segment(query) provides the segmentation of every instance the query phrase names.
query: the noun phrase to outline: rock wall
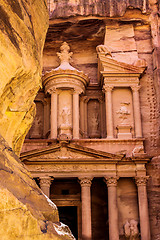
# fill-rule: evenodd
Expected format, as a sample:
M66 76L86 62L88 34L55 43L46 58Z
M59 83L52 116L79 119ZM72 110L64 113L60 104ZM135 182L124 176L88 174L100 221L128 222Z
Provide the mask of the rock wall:
M41 63L43 47L48 26L48 14L46 2L45 0L27 1L21 1L17 0L13 1L7 0L0 0L0 38L1 42L0 49L0 104L0 132L17 154L19 153L23 140L33 120L35 113L35 108L33 101L37 92L41 85Z
M30 174L25 167L20 161L13 151L2 137L0 137L0 179L0 195L1 199L0 208L0 230L0 238L4 240L12 240L16 239L27 240L33 239L36 240L43 239L48 240L52 239L57 240L69 240L74 239L68 227L59 222L59 219L57 207L44 195L35 182L32 178Z
M95 0L97 1L89 0L59 0L48 0L48 2L50 13L50 17L52 18L67 17L79 15L82 16L86 16L91 15L112 17L125 15L124 14L127 8L137 8L144 12L144 13L149 10L149 0L142 0L138 1L134 0L119 0L121 1L113 0L108 1L106 0Z
M60 223L57 208L42 192L38 187L25 167L20 161L17 156L18 155L25 136L32 123L35 113L35 106L33 102L37 92L41 85L42 55L43 47L48 26L48 12L45 0L25 1L21 0L0 0L0 196L1 200L0 207L0 239L7 240L19 239L30 240L30 239L37 240L48 240L52 239L57 240L67 239L69 240L74 239L68 227Z

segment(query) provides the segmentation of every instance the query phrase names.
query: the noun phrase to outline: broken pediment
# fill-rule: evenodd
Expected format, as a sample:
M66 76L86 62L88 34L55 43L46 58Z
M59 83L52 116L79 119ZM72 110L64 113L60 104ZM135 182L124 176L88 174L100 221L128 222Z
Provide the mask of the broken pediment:
M109 51L105 45L99 45L98 47L97 45L98 61L98 77L99 81L103 81L102 79L106 77L115 77L119 78L126 77L131 79L133 78L138 80L143 73L146 68L146 65L145 60L143 60L139 59L137 64L136 62L135 65L131 64L129 64L115 60L112 56L112 55Z
M84 159L88 160L108 159L108 160L115 159L119 160L122 159L123 155L117 155L100 151L95 150L90 148L88 148L73 144L66 144L62 143L64 144L58 144L50 146L44 149L36 150L34 150L27 152L21 154L21 160L24 161L50 161L58 159L60 160L71 159Z

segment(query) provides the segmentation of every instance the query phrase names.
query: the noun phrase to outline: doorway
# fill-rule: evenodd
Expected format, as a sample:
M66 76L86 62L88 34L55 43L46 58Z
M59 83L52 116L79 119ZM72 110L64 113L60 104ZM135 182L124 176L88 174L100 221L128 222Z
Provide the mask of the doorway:
M72 233L77 240L78 238L78 231L77 214L77 206L65 206L63 207L58 207L60 221L65 224L68 225Z

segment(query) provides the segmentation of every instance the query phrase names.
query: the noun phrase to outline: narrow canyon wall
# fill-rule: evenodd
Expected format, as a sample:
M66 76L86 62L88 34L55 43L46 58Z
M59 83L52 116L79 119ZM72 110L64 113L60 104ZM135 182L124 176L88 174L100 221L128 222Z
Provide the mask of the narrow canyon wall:
M25 136L32 123L35 113L35 108L33 101L37 92L41 85L41 63L43 47L48 26L48 12L46 2L45 0L27 1L20 1L0 0L0 39L1 43L0 48L0 119L0 132L17 154L18 154Z
M22 240L47 240L51 239L58 240L69 240L74 239L68 227L60 223L57 208L42 192L37 186L23 164L21 163L16 154L19 154L20 149L27 131L31 125L35 114L35 106L33 102L37 92L41 85L42 55L43 47L48 26L48 12L47 5L45 0L26 1L20 0L0 0L0 196L1 200L0 207L0 239L7 240L21 239Z

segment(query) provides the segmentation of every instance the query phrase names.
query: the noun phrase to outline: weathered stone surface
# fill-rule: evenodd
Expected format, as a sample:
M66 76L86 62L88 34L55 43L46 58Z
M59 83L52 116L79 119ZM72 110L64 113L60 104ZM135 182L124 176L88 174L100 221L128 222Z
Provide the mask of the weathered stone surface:
M38 187L25 167L20 161L15 153L15 151L18 155L25 136L32 123L35 113L35 106L33 101L37 92L41 85L42 52L46 33L48 26L48 14L46 0L26 1L20 1L0 0L0 180L0 196L1 200L0 207L0 238L4 240L22 239L27 240L31 239L35 240L42 239L46 240L53 239L57 240L68 239L74 239L68 227L60 223L57 208L42 192Z
M58 212L57 208L42 192L37 185L33 180L30 174L25 167L20 161L13 151L8 145L2 137L0 139L0 159L1 157L0 166L0 194L1 198L0 209L0 215L1 223L0 221L1 234L0 232L1 239L26 239L24 240L31 239L45 239L47 240L52 239L59 240L63 239L68 240L74 239L68 227L63 225L59 221Z
M118 0L113 0L109 1L105 0L88 1L84 0L80 1L81 0L62 0L64 1L58 0L60 1L54 0L50 0L49 3L50 13L50 17L52 18L67 17L79 15L86 16L90 15L101 16L106 16L110 17L117 16L122 16L125 12L128 7L137 8L138 8L142 11L145 12L148 10L149 6L149 1L141 0L142 1L131 0L125 1L127 0L116 1Z
M41 60L46 31L48 26L48 17L47 8L45 0L37 0L31 3L22 1L8 1L0 0L0 43L1 41L0 50L0 83L1 81L0 90L0 131L2 135L18 154L20 150L23 140L27 132L31 125L35 112L33 101L38 90L41 85Z

